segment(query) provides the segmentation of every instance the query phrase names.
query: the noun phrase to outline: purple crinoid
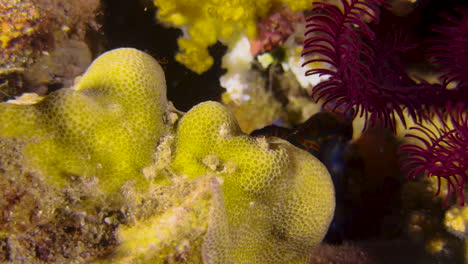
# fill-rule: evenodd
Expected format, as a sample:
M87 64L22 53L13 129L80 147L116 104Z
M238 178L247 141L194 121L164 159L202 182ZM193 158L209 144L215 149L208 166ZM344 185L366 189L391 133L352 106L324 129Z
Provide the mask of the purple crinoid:
M457 88L461 90L468 88L468 9L460 9L453 15L449 15L445 16L447 23L437 26L433 30L439 34L438 38L431 41L430 56L439 69L443 74L441 78L443 85L446 86L452 82L457 82Z
M429 121L427 126L420 124L411 128L416 133L411 133L405 136L417 139L422 144L421 146L410 144L402 145L401 151L407 152L409 156L403 169L405 170L409 169L408 177L415 177L421 173L428 177L433 176L438 177L438 188L437 195L440 191L441 179L444 178L447 183L447 201L451 194L455 194L459 199L461 205L464 205L464 188L466 180L468 180L468 122L467 105L463 103L458 103L454 105L448 104L444 112L436 110L436 115L433 120Z
M378 23L379 10L377 6L386 2L382 0L341 0L341 7L332 4L321 2L315 3L311 15L307 19L303 56L314 55L319 57L313 57L305 62L304 65L317 62L329 64L334 69L322 68L307 70L306 75L318 74L331 76L329 79L315 86L312 91L313 96L319 99L323 98L326 104L332 100L339 106L346 108L356 107L356 114L363 114L367 117L369 113L377 119L382 119L385 123L390 122L389 117L393 111L391 104L395 106L399 103L391 98L384 98L380 90L376 87L377 83L373 82L373 73L371 67L374 63L375 55L374 49L369 45L368 40L375 40L375 34L364 20Z
M396 121L398 117L405 125L405 118L403 112L405 108L413 119L418 120L427 108L427 104L431 104L445 92L445 87L438 85L432 85L423 82L418 84L411 79L398 59L400 54L409 49L408 43L405 43L405 37L397 32L390 32L386 35L377 35L372 30L368 22L378 23L379 11L379 5L387 5L386 0L340 0L341 6L320 2L315 4L311 15L307 19L303 56L314 56L305 62L304 65L317 62L329 64L333 69L324 67L307 70L306 75L330 75L329 79L320 83L313 88L312 93L314 98L326 100L324 104L334 101L337 106L347 109L356 108L355 113L365 117L372 127L378 122L382 125L395 130Z

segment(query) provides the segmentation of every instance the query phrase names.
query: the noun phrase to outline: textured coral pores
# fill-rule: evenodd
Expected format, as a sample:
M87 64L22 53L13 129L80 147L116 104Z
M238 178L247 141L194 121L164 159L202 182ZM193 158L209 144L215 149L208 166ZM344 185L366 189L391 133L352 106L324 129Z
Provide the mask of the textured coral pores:
M246 191L257 192L270 185L276 176L280 175L282 169L287 165L287 156L284 148L270 149L267 142L242 135L234 118L221 104L213 102L205 102L194 107L181 121L178 131L176 157L173 164L176 169L193 177L203 174L209 171L217 171L232 174L232 178Z
M75 87L56 91L40 102L32 105L0 104L1 114L0 135L20 138L26 136L29 144L25 151L30 167L51 178L51 182L63 182L71 176L79 176L85 179L96 177L105 191L117 190L125 180L142 181L141 169L152 162L152 154L160 137L166 129L162 119L166 108L166 91L164 74L158 63L150 56L134 49L117 49L104 54L95 61Z
M19 104L21 101L0 104L0 157L9 157L22 165L19 170L36 174L47 194L49 189L64 195L63 199L50 208L51 212L58 208L69 208L71 216L78 200L93 209L91 200L100 196L102 204L95 202L95 213L102 215L106 224L116 224L105 229L108 241L120 243L115 255L111 256L108 262L117 263L112 258L119 259L123 262L142 261L169 262L182 259L192 263L214 263L308 263L312 248L321 241L331 221L335 205L333 183L324 165L311 155L278 138L250 137L241 132L234 117L223 105L215 102L200 103L184 115L177 125L176 135L164 118L167 114L166 89L164 74L158 63L149 55L134 49L124 48L108 52L98 57L74 87L60 90L29 104ZM101 211L115 212L114 206L118 207L123 219L115 221L103 215ZM122 196L133 213L125 214L126 210L110 197ZM63 232L62 223L52 223L59 235ZM70 248L76 247L75 240L66 238ZM87 248L92 248L96 241L87 242ZM145 178L144 172L158 176ZM155 159L165 163L154 166ZM165 181L157 181L154 177L163 177ZM103 223L96 220L96 227ZM31 256L36 256L26 248ZM82 231L78 225L77 233Z
M220 183L221 194L214 194L212 218L205 241L204 259L208 263L307 263L311 249L319 243L325 234L332 217L334 209L334 191L330 176L324 165L308 153L296 148L285 141L275 138L253 138L242 134L230 112L221 104L214 102L204 102L192 108L181 120L178 129L175 158L172 166L180 173L192 178L208 173L214 175Z

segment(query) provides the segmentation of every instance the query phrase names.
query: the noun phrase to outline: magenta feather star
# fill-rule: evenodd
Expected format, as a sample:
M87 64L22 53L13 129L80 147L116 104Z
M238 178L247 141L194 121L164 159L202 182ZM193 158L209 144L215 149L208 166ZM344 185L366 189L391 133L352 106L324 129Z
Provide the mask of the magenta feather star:
M447 87L451 82L456 82L456 89L463 89L468 90L468 9L461 10L457 10L454 15L445 17L447 24L434 27L433 31L438 33L439 37L431 41L432 46L429 51L431 58L433 62L443 74L441 77L442 84Z
M398 60L399 54L408 50L409 45L405 42L405 38L399 32L393 33L389 32L386 36L378 36L384 39L378 39L376 35L371 29L368 22L378 23L379 11L378 5L388 5L385 0L341 0L341 8L327 3L316 3L312 10L312 14L307 20L303 56L317 56L306 61L304 65L318 62L329 64L334 69L324 68L315 68L307 71L306 75L320 74L332 76L327 80L322 82L315 86L312 91L313 98L324 99L326 104L331 101L339 107L356 109L355 115L363 116L371 126L377 125L377 121L382 125L395 131L397 117L405 124L405 118L402 112L406 109L411 117L416 120L421 119L421 114L427 110L427 103L432 104L434 99L445 93L446 89L440 85L433 85L423 82L418 84L409 77L404 68Z
M420 174L439 177L439 191L442 178L446 179L448 184L447 202L449 195L454 194L460 198L460 202L464 204L464 190L465 182L468 178L468 61L468 18L466 10L459 19L449 18L451 24L434 28L442 35L439 39L431 41L432 47L429 51L429 55L439 71L443 73L441 77L441 84L430 84L423 81L417 83L409 77L399 59L401 54L407 51L411 45L406 45L404 36L398 32L384 32L388 35L378 35L373 32L369 23L379 24L379 5L387 5L386 0L340 0L341 7L326 3L316 3L307 20L303 56L314 56L303 64L324 63L332 67L313 68L307 71L305 75L329 75L330 78L316 85L312 91L312 96L318 100L324 99L324 104L331 102L339 108L349 109L354 107L355 113L365 117L367 126L372 126L378 123L395 131L396 119L400 119L405 127L405 110L418 125L412 128L413 133L407 136L418 139L423 146L407 144L400 149L408 154L404 167L410 177L415 177ZM456 82L456 89L447 89L450 82ZM440 121L435 122L428 118L434 116ZM426 120L429 125L422 125L421 120Z
M429 125L427 126L420 124L410 129L418 132L407 134L406 137L416 138L423 146L408 144L401 146L401 151L407 152L408 156L403 170L408 170L408 177L415 177L422 173L427 177L433 176L438 177L438 188L437 195L440 191L441 179L447 180L447 201L451 194L455 194L459 198L460 204L464 205L464 193L465 183L468 179L468 117L467 110L468 104L459 103L454 106L447 104L446 113L436 110L436 118L440 122L428 121Z
M438 122L428 121L430 125L426 126L419 123L417 127L411 129L420 133L410 133L407 137L415 138L423 144L422 146L408 144L401 146L401 151L407 152L408 156L405 160L404 170L408 170L408 176L413 178L422 173L428 177L433 176L438 177L438 195L440 191L441 179L447 179L447 185L446 204L451 194L459 198L460 204L464 205L464 197L465 183L468 179L468 56L468 14L467 10L458 11L459 18L452 16L446 16L447 25L434 27L434 31L439 33L439 38L430 41L429 56L439 71L443 73L440 78L443 87L448 87L450 83L455 83L455 89L447 90L432 100ZM446 103L445 112L439 111L444 108L439 106L445 101ZM416 134L423 134L423 137Z
M391 115L398 102L391 98L383 98L381 90L375 87L377 83L372 82L373 74L370 66L374 64L375 52L365 40L375 40L375 34L363 20L364 15L372 22L377 23L379 11L377 5L386 3L382 0L341 0L341 9L334 5L326 3L316 3L312 9L313 15L307 18L306 33L307 38L304 43L303 56L314 54L321 57L309 59L304 65L317 62L330 64L335 70L323 68L307 70L306 75L318 74L331 76L329 79L315 86L312 91L317 100L324 98L326 104L331 101L335 101L337 106L343 106L347 108L356 107L356 114L365 115L368 120L368 113L373 120L380 119L391 126Z

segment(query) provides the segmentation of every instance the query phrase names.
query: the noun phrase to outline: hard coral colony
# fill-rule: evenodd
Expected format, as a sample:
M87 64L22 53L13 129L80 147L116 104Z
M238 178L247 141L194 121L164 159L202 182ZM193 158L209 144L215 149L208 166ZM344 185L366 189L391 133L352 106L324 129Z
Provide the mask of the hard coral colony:
M346 222L358 222L356 213L375 213L366 206L369 193L357 191L363 209L347 208L358 184L348 177L349 141L353 134L351 120L359 116L365 119L365 132L386 128L394 132L410 123L414 124L400 149L405 156L403 170L410 178L423 174L437 180L438 188L447 194L446 205L452 202L450 194L459 197L460 206L453 205L439 224L446 230L463 239L468 253L467 212L463 207L468 173L468 57L468 14L448 18L452 24L433 28L440 35L427 42L429 61L441 77L438 83L412 78L401 58L414 47L399 29L389 32L379 21L380 12L391 7L387 0L292 1L288 0L230 1L154 0L158 22L182 29L176 60L200 75L214 65L207 48L220 40L232 53L223 58L234 69L220 81L233 81L228 77L237 76L239 85L263 75L260 70L261 56L270 51L284 51L286 43L290 46L307 11L303 52L307 76L321 76L320 82L303 88L311 89L309 95L323 105L323 112L307 118L307 122L292 129L271 126L274 137L245 135L233 114L222 104L212 101L197 104L185 113L178 111L166 98L166 82L163 68L149 55L134 48L119 48L101 54L71 87L57 90L43 97L27 95L0 104L0 213L0 261L24 263L44 262L113 263L311 263L313 252L328 233L344 237ZM14 0L19 6L7 5L9 11L24 7L17 18L10 16L8 23L0 23L2 48L11 48L39 32L38 16L28 1ZM266 64L271 73L280 63L284 72L288 72L287 59L276 58L278 65ZM241 92L237 103L252 102L245 89ZM385 194L397 189L391 183L382 186ZM441 252L445 242L427 251ZM388 216L388 222L394 227L396 222ZM19 28L10 27L13 20ZM244 53L241 61L236 53Z
M96 59L76 85L71 88L56 91L38 101L23 104L20 100L0 104L0 141L2 148L3 181L12 176L18 182L27 181L29 177L40 179L45 185L37 189L38 195L46 191L70 198L64 200L49 198L51 204L76 210L89 217L98 217L95 213L103 206L109 210L123 210L120 220L109 218L102 223L114 223L104 233L106 243L119 243L111 261L139 261L165 263L174 258L182 258L194 263L202 259L207 263L308 263L311 251L322 239L332 218L335 203L333 184L325 166L312 156L285 141L274 138L253 138L242 133L231 113L218 102L206 102L195 106L175 124L178 114L167 107L164 73L158 63L148 55L135 49L123 48L107 52ZM26 247L9 245L15 247L8 259L34 259L35 254ZM49 254L43 253L42 259L56 258L59 262L63 257L60 246L51 241L49 247ZM27 232L15 231L2 228L2 234L9 242L27 235ZM46 218L41 218L41 226L36 226L38 233L44 225L56 225L53 210ZM97 245L83 238L81 245L87 249ZM4 226L14 227L14 218L1 221ZM41 242L41 236L29 242L37 247ZM146 205L151 199L156 199L157 203ZM20 208L6 209L13 213ZM97 221L94 228L103 228ZM84 253L76 250L72 256ZM41 211L46 205L37 204ZM70 218L77 217L72 210ZM89 221L83 218L83 227ZM8 164L21 164L19 168ZM15 142L21 149L11 144Z

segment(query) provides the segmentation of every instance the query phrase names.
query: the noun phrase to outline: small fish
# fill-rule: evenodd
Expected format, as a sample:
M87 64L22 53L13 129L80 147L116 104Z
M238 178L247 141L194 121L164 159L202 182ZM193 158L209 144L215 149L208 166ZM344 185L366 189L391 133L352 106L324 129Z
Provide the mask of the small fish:
M256 136L275 136L286 140L300 148L307 151L321 160L331 153L336 156L336 150L332 151L329 149L343 149L342 144L347 145L347 143L352 137L353 132L351 120L336 112L331 112L327 110L323 110L323 111L314 115L303 123L291 129L275 125L270 125L254 131L249 135Z
M264 127L260 129L255 130L249 134L252 136L259 136L272 137L276 137L281 138L286 140L289 135L292 131L292 130L287 128L275 125L270 125Z
M347 122L344 118L339 118L339 115L336 115L329 112L321 112L314 115L305 122L294 129L292 133L286 139L296 146L305 150L320 159L321 159L322 154L325 150L321 149L327 146L330 147L330 143L339 142L348 142L352 137L352 126L351 122Z

